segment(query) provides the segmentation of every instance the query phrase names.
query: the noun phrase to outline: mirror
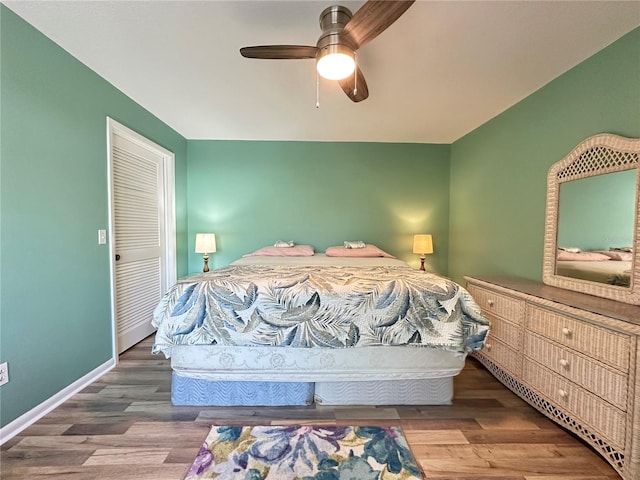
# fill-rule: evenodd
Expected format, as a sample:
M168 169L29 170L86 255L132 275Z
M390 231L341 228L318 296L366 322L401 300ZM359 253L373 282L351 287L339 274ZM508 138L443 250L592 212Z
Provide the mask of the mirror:
M557 243L560 250L556 258L556 275L593 281L606 284L630 287L634 222L636 214L635 207L635 196L637 180L637 170L632 169L564 182L560 185L559 200Z
M589 138L582 142L565 157L550 168L547 180L547 202L543 280L546 284L633 304L640 304L640 198L639 193L640 139L630 139L611 134L601 134Z

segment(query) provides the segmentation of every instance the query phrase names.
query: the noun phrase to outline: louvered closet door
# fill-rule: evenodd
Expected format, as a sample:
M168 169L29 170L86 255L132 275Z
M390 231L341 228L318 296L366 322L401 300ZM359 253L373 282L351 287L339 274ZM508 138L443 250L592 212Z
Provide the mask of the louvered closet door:
M164 216L163 212L164 196L163 156L127 139L114 132L112 139L112 175L115 265L115 305L119 354L152 333L154 329L151 324L152 313L162 294L162 287L165 283L164 260Z

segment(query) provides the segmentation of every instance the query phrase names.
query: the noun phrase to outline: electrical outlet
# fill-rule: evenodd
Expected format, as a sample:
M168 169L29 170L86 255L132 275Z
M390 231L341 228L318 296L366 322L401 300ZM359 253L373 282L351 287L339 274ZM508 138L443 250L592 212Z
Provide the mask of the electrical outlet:
M5 363L0 364L0 386L5 384L9 382L9 377L8 362L3 362Z
M105 244L107 243L107 239L106 230L104 229L99 229L98 232L98 244Z

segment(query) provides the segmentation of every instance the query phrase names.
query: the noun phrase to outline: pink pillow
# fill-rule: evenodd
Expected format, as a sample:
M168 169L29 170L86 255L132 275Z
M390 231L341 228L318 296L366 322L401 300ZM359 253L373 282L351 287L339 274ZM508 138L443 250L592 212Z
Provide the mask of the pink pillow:
M601 261L610 260L609 256L600 253L592 252L576 252L578 253L563 251L565 250L558 250L557 261Z
M346 248L343 246L336 246L327 248L325 254L330 257L379 257L396 258L375 246L367 243L364 248Z
M312 246L308 245L296 245L291 247L278 247L270 246L262 248L249 254L243 255L243 257L258 256L314 256L314 250Z

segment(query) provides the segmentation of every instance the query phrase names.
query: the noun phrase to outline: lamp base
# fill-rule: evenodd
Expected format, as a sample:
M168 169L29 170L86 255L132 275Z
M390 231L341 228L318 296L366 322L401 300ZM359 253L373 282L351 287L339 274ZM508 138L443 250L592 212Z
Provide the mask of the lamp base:
M420 257L420 262L421 262L419 271L426 271L425 266L425 261L426 257L424 255Z
M209 272L209 268L208 263L209 258L208 254L204 254L203 257L204 263L203 272Z

